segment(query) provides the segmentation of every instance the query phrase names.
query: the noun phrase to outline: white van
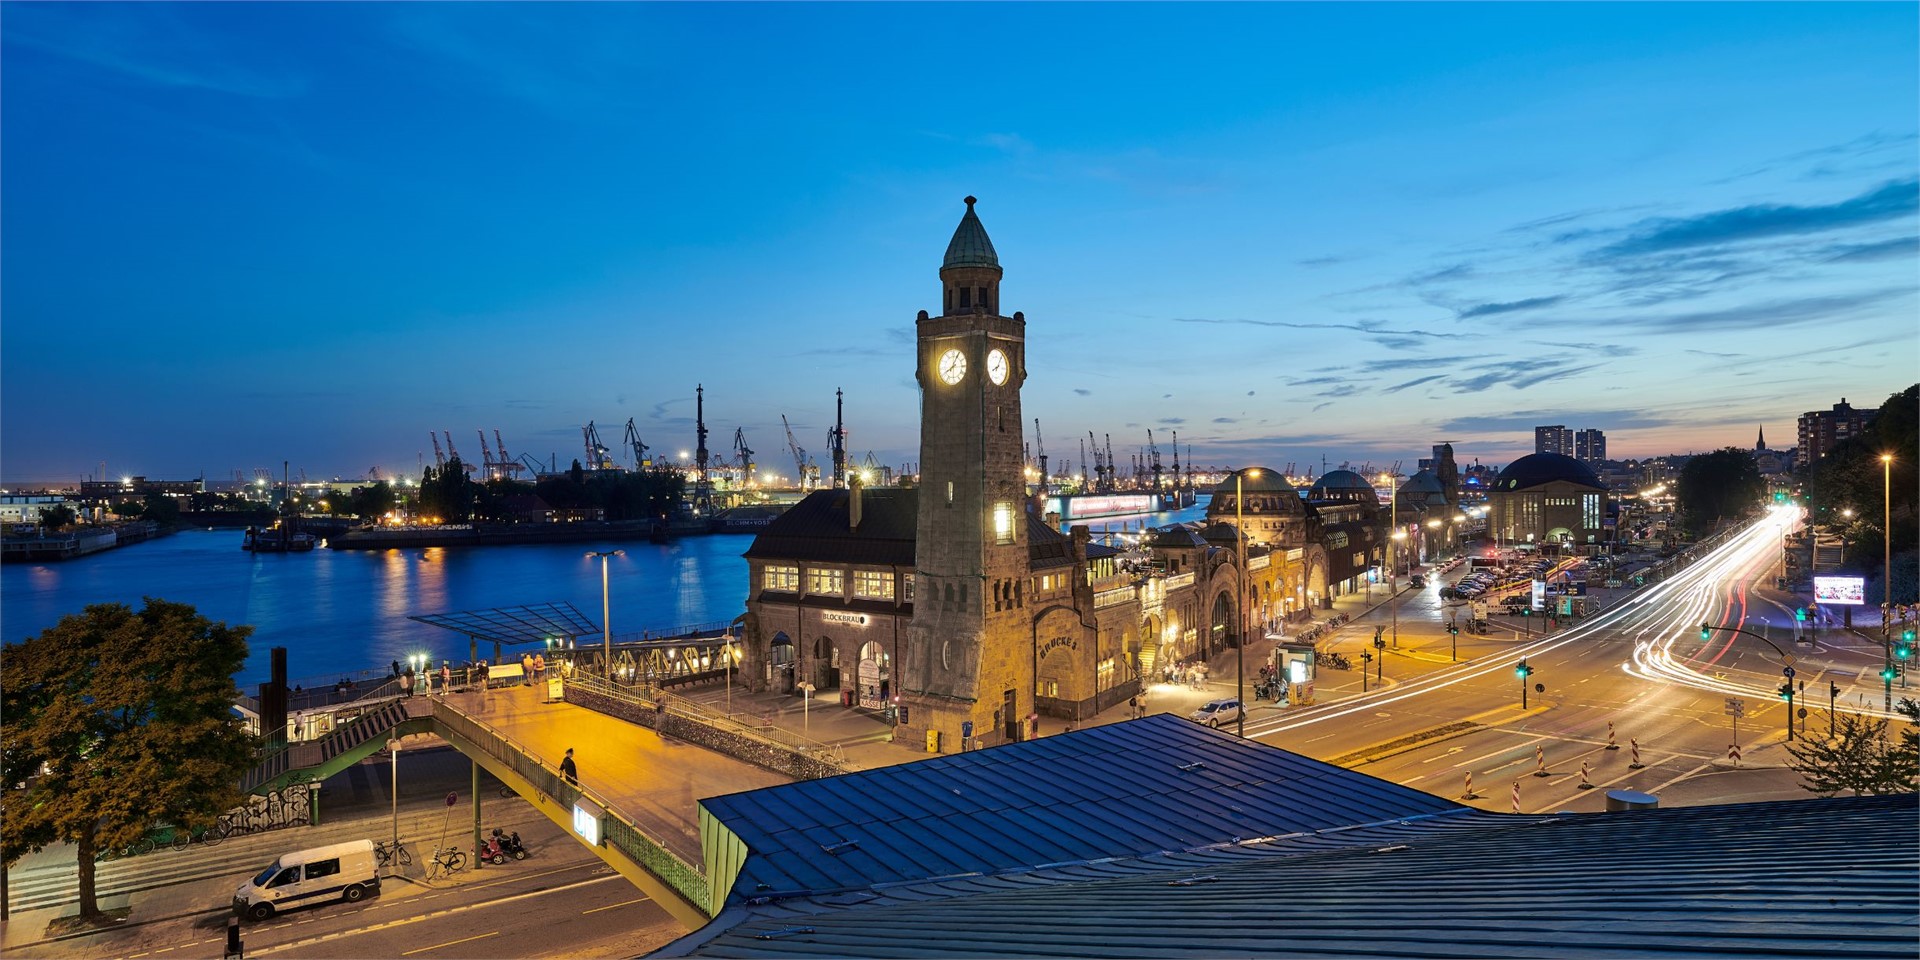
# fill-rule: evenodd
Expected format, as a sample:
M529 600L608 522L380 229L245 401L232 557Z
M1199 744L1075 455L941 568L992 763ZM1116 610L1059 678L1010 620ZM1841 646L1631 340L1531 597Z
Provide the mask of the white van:
M277 911L336 898L350 903L359 901L380 887L372 840L362 839L285 854L237 889L233 899L233 908L237 915L256 921L268 919Z

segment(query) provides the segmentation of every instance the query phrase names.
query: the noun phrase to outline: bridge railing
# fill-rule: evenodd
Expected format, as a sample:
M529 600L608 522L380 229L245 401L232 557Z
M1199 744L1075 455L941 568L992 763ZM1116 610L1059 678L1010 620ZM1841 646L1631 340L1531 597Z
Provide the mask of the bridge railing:
M435 704L435 724L469 742L567 810L573 809L577 800L583 797L604 811L601 834L606 843L661 880L687 900L711 915L709 886L701 868L687 862L638 827L605 798L566 781L559 772L488 725L442 702Z
M567 683L606 697L649 709L656 709L665 695L674 714L720 732L769 747L801 755L839 768L839 773L851 770L837 745L812 739L769 724L759 724L712 709L690 699L648 690L643 686L609 685L602 677L578 676Z

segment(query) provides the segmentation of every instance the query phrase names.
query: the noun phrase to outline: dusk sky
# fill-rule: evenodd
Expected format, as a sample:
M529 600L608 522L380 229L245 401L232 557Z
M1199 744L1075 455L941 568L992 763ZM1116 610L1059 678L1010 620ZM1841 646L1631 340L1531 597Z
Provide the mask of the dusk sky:
M1750 445L1763 424L1771 446L1792 446L1797 415L1846 399L1868 409L1920 378L1920 8L1913 4L775 5L3 4L0 36L0 481L76 481L92 474L221 479L288 461L311 478L416 470L430 431L449 430L466 459L498 428L511 454L576 459L589 419L615 447L629 416L658 454L693 448L694 385L705 383L711 448L724 453L739 426L763 463L791 474L780 414L818 461L843 387L853 455L896 465L919 459L912 334L915 311L939 312L939 262L970 193L1004 265L1003 309L1028 318L1027 407L1056 465L1092 429L1123 456L1174 429L1202 465L1394 463L1451 440L1463 462L1503 463L1530 451L1535 424L1604 429L1615 458Z

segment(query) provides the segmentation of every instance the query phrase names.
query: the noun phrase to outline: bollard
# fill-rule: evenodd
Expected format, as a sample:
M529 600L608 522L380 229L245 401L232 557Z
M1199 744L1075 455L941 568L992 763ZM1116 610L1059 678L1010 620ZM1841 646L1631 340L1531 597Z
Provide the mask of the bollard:
M1594 785L1590 781L1590 772L1588 763L1583 759L1581 769L1581 782L1578 788L1584 790L1592 789Z
M1541 746L1536 745L1536 759L1537 769L1533 776L1544 778L1550 776L1544 760L1544 752Z
M1517 779L1513 781L1512 790L1512 813L1518 813L1521 811L1520 802L1520 781Z
M244 957L240 929L240 921L238 917L229 918L228 924L225 951L222 960L240 960Z
M1465 773L1465 791L1462 798L1468 800L1478 799L1478 796L1474 793L1472 783L1472 773L1469 771Z
M1608 731L1608 742L1605 750L1618 750L1613 722L1607 723Z
M1644 766L1640 759L1639 749L1637 743L1637 739L1630 738L1631 757L1631 761L1629 765L1629 769L1642 769Z

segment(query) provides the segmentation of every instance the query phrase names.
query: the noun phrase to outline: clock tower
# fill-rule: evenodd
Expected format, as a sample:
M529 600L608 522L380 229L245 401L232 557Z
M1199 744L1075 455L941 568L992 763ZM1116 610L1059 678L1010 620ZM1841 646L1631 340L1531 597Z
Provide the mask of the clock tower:
M940 316L918 315L916 377L921 390L921 448L915 556L915 590L903 690L909 720L902 734L923 737L928 730L940 731L943 750L957 751L963 722L971 722L972 734L992 744L1018 738L1034 705L1027 515L1020 389L1025 379L1024 316L999 314L1002 267L968 196L966 211L949 244L942 267L943 310Z

